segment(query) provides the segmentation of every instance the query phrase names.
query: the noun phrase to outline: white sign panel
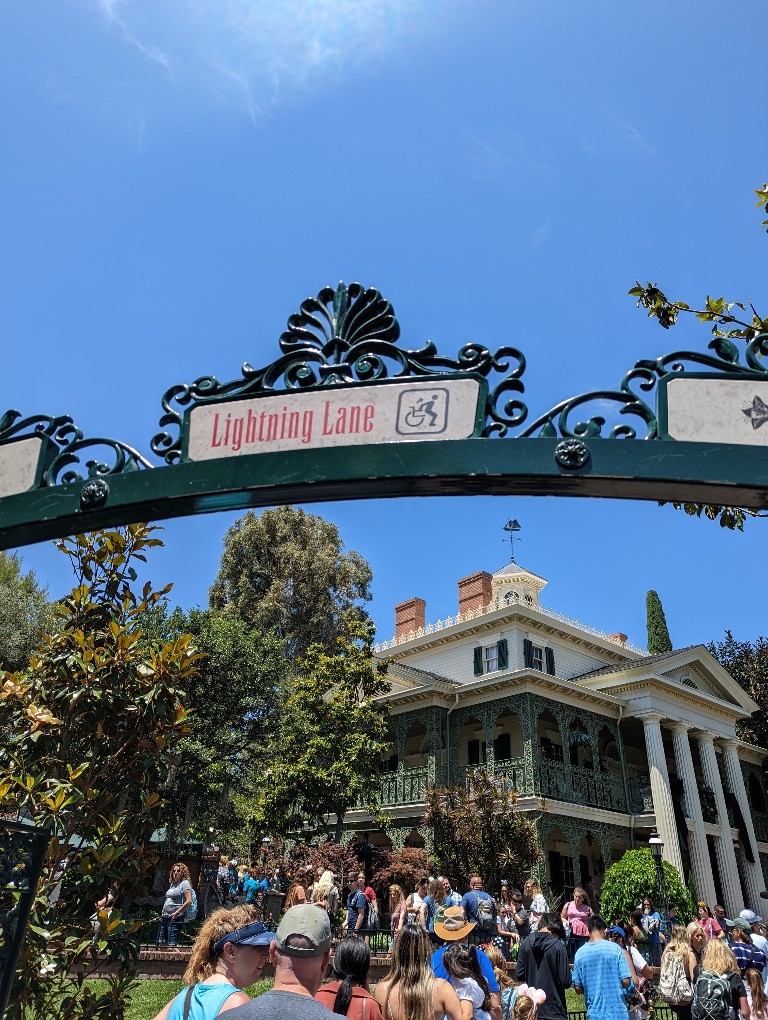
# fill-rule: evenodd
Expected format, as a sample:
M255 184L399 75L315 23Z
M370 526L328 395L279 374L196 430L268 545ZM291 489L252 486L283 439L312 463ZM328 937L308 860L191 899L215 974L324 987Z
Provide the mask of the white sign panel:
M470 438L475 430L481 383L475 379L409 380L395 381L364 386L344 386L305 392L299 391L197 406L187 416L187 457L194 461L270 452L374 444Z
M692 442L734 444L768 446L768 381L724 378L709 379L679 377L669 380L667 387L667 430L670 438Z
M39 460L43 444L42 437L30 436L0 446L0 498L25 492L33 488L36 484Z

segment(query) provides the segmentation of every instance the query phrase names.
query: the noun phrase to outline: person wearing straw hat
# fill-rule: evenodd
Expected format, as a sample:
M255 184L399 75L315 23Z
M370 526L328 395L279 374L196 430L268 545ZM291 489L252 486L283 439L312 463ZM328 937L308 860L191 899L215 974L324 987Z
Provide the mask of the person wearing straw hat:
M476 921L468 921L463 907L442 905L436 913L434 924L434 934L444 944L432 954L432 968L435 976L450 981L450 977L443 966L442 959L448 944L458 943L467 944L470 934L476 929ZM477 959L490 991L490 1012L492 1020L502 1020L501 996L499 986L490 960L483 950L477 946Z

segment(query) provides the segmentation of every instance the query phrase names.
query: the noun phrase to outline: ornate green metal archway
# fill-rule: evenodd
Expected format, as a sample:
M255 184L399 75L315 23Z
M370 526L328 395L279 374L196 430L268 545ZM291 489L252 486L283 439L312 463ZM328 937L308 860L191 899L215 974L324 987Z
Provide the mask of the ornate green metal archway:
M757 336L741 352L728 340L713 340L707 352L678 352L653 360L638 360L615 389L601 389L563 400L533 420L523 399L525 356L512 346L492 351L478 343L465 344L454 359L439 355L433 343L412 351L399 346L400 328L391 305L376 289L340 284L304 301L279 338L280 357L261 370L244 364L241 377L225 384L210 376L170 387L162 398L161 430L150 440L148 457L121 440L85 437L71 417L8 411L0 419L0 549L102 527L216 511L289 503L409 495L517 494L581 496L704 502L761 509L768 506L768 429L761 431L768 418L768 335Z

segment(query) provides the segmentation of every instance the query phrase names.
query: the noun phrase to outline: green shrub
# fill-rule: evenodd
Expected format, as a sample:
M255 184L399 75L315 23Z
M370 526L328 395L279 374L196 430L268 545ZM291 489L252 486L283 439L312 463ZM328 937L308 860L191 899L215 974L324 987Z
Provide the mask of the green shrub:
M600 893L600 903L601 913L608 922L627 921L631 913L642 901L643 897L650 896L655 908L660 912L661 902L658 886L656 865L648 848L627 850L620 860L606 870ZM693 914L693 905L689 891L683 883L677 870L667 862L662 863L668 905L676 907L679 920L686 924Z

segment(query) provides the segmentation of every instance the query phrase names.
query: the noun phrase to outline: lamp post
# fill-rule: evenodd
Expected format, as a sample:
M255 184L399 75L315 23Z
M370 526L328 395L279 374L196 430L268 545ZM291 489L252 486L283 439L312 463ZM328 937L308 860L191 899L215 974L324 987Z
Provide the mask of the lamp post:
M649 846L655 865L659 904L661 912L661 926L664 936L668 940L670 933L669 905L662 863L664 843L654 827L649 838Z

